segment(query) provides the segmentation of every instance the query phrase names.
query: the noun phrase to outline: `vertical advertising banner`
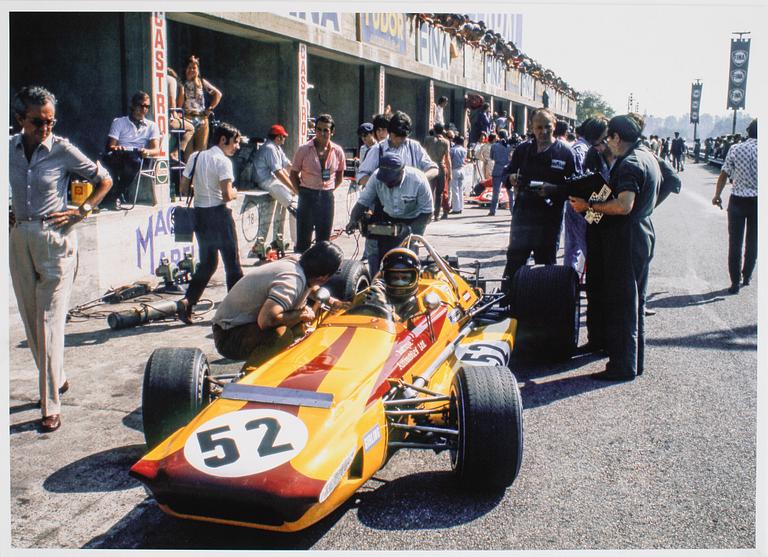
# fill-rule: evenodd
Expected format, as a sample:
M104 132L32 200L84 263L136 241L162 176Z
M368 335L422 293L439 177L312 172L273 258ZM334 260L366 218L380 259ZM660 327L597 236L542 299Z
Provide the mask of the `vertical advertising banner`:
M692 84L691 96L690 113L690 123L699 123L699 116L701 99L702 89L702 84Z
M378 113L380 114L384 112L385 108L385 85L386 81L385 70L384 66L380 66L379 70L378 97Z
M747 77L750 47L750 39L731 39L731 45L728 92L727 103L727 109L743 109L745 104Z
M299 90L298 99L299 131L298 144L300 145L307 141L308 129L308 100L307 96L308 90L307 86L308 82L307 71L307 51L306 44L300 43L298 47L298 92Z
M155 165L155 179L157 183L164 184L168 182L169 175L168 166L168 145L169 137L167 64L167 46L166 19L163 12L155 12L150 15L150 40L152 87L152 102L153 118L158 127L161 134L160 146L161 151L157 158L162 159Z
M435 96L434 81L429 79L428 109L429 118L428 125L428 129L430 130L434 127L435 119Z

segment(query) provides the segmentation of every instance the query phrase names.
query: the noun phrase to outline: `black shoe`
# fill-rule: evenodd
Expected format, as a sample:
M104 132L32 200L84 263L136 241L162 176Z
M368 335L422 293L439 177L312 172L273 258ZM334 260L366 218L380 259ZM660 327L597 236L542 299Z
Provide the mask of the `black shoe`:
M445 220L448 219L448 215L447 213L443 213L441 217L441 220Z
M731 294L738 294L740 289L740 285L737 283L733 283L728 289L728 293Z
M494 216L497 214L494 212L490 212L485 216Z
M649 309L646 308L644 311L644 316L652 316L656 315L657 312L655 310Z
M605 354L604 348L597 344L592 342L588 342L581 346L576 349L576 355L601 354Z
M591 377L596 380L605 381L612 381L623 382L635 380L635 376L633 375L620 374L609 370L604 370L604 371L596 373L591 374Z
M742 286L749 286L751 282L751 277L744 277L742 282Z

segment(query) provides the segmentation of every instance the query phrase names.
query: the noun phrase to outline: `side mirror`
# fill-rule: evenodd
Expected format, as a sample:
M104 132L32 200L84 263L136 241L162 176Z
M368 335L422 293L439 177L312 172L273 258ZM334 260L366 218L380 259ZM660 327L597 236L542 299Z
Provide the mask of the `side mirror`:
M440 306L441 301L438 295L434 292L429 292L424 296L423 301L424 305L429 311L433 311L435 309Z

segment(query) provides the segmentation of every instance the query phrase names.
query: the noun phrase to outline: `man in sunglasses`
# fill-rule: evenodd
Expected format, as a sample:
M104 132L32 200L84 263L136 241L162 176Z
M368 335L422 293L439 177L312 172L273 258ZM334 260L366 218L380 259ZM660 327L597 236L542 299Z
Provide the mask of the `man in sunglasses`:
M16 122L21 128L21 133L11 136L9 147L9 173L11 193L11 204L9 246L9 268L21 318L24 324L28 344L38 368L42 431L54 431L60 427L61 395L69 389L69 383L63 368L65 325L71 291L77 264L77 234L74 225L87 217L90 211L100 203L113 183L108 173L65 139L52 134L56 120L56 97L41 86L22 87L14 99L12 106ZM67 189L72 173L95 183L96 188L79 208L67 209Z
M398 152L388 151L382 156L378 169L370 179L360 195L350 214L350 220L346 227L347 232L356 231L365 211L374 209L378 200L383 208L383 219L390 222L408 225L401 236L380 236L376 238L378 250L376 255L369 256L368 264L371 274L375 274L379 267L379 257L384 255L400 243L409 230L415 234L423 235L433 212L433 199L429 183L424 173L406 165Z
M150 97L145 91L138 91L132 96L129 116L115 118L110 127L104 160L105 164L115 178L115 185L105 200L105 206L114 209L120 209L128 189L136 177L140 169L143 158L156 156L160 154L160 139L161 135L157 125L146 117L150 107Z

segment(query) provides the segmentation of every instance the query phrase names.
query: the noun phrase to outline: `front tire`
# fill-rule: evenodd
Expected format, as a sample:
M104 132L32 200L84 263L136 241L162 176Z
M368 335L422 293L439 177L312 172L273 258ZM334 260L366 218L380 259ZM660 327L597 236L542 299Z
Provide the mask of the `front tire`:
M485 490L501 490L511 485L517 476L522 462L523 444L522 401L516 378L506 366L464 366L458 371L452 383L450 412L452 425L458 429L457 449L451 451L451 465L457 480L464 487Z
M147 446L152 449L174 432L185 425L201 411L212 399L207 378L210 376L210 368L206 356L198 348L163 348L154 350L145 367L142 396L143 429Z

